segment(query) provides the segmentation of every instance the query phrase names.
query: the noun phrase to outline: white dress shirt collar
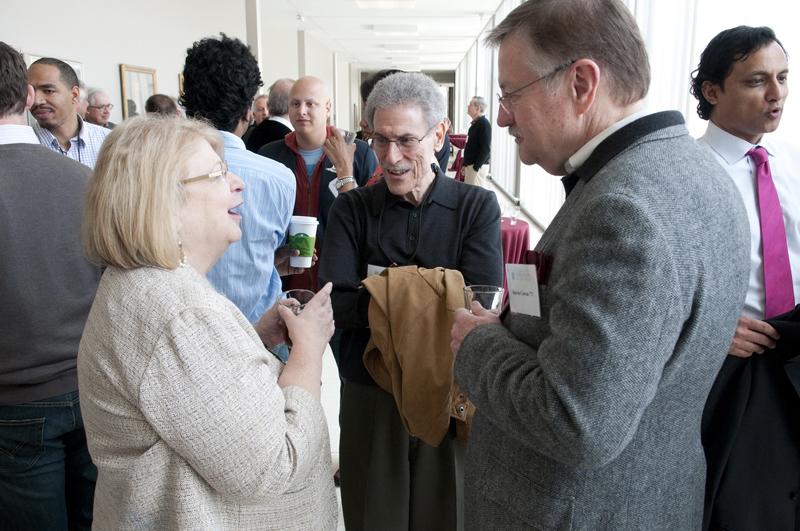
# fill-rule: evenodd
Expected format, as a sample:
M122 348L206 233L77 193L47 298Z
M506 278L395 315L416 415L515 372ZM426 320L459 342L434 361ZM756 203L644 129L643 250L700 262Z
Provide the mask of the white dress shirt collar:
M629 115L613 124L601 132L584 145L574 154L569 158L565 164L565 169L567 173L571 173L585 163L591 155L595 148L604 140L618 130L622 128L626 125L650 113L649 111L641 110Z
M770 156L775 156L775 149L768 140L766 136L762 136L761 142L757 144L753 144L741 138L731 134L717 126L713 121L709 120L707 130L705 134L709 145L717 154L729 164L734 164L746 157L748 152L757 145L764 147Z
M281 116L273 116L275 117L270 117L269 120L272 120L282 124L289 128L292 131L294 131L294 128L289 120Z
M8 124L4 125L0 125L0 145L9 144L39 144L39 141L31 127L27 125Z

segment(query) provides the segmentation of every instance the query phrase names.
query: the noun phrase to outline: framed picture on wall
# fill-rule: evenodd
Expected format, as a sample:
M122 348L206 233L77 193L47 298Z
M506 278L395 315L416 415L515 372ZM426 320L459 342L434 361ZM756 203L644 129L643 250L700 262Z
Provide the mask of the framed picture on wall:
M157 93L157 78L155 69L124 64L120 64L121 95L122 103L123 120L144 113L144 108L146 100L152 95Z
M85 77L83 66L81 62L73 60L60 57L55 57L61 60L68 64L72 67L80 81L84 81ZM30 67L32 63L39 59L46 56L37 54L23 53L23 58L25 63L27 67Z

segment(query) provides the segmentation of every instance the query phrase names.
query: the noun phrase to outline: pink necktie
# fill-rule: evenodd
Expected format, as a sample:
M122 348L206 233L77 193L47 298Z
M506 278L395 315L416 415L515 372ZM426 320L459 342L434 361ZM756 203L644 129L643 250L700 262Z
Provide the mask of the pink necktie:
M789 259L787 238L780 203L772 177L766 150L758 145L747 153L756 165L756 174L762 247L765 300L765 319L790 311L794 306L794 299L792 275Z

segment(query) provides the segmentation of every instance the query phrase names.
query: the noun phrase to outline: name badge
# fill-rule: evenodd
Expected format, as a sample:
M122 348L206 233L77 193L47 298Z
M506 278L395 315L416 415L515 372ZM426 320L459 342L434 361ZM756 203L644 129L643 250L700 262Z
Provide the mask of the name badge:
M335 186L336 184L337 179L334 178L329 182L328 187L329 191L330 191L334 198L338 197L339 193ZM330 169L327 170L330 171Z
M380 275L386 268L387 267L370 264L368 264L367 267L367 277L369 277L375 275Z
M539 294L536 266L529 264L506 264L506 272L508 292L511 313L517 313L535 317L541 317Z

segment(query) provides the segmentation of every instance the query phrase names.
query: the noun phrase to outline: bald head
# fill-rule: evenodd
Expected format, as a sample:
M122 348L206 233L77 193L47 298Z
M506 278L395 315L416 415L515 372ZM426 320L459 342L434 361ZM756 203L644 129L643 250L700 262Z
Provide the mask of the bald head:
M289 119L295 129L297 136L298 142L303 149L316 149L322 146L326 137L326 130L327 120L330 114L331 103L326 84L321 79L311 76L299 78L292 86L289 96Z

